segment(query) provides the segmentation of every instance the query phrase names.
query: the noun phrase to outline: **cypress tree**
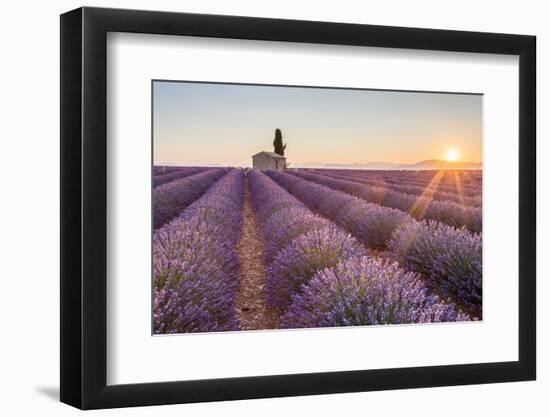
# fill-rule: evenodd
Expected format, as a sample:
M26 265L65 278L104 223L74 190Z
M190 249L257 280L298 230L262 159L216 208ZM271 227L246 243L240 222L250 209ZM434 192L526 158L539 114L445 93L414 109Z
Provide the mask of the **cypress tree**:
M284 152L286 148L287 145L283 143L281 130L278 127L275 131L275 137L273 143L274 148L274 152L282 156L284 156Z

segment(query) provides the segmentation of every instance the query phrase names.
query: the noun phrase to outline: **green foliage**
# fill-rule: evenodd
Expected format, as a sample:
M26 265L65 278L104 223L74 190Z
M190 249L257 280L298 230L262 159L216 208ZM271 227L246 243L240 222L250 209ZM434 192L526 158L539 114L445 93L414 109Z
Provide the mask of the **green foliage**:
M284 157L284 153L287 145L283 144L282 133L281 131L278 127L275 131L275 137L273 143L274 148L274 152Z

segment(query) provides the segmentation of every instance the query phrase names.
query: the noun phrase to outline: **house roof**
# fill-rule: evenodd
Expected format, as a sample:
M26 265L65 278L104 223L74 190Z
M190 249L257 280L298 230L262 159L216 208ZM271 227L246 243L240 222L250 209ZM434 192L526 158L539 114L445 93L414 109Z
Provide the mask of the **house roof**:
M275 159L286 159L285 157L278 154L274 152L263 151L251 156L254 157L263 154Z

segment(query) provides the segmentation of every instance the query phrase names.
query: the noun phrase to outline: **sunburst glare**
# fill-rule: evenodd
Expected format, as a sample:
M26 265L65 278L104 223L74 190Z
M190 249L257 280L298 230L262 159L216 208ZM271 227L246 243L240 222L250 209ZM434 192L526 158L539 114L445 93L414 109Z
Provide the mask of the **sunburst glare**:
M446 156L446 160L452 162L456 161L458 158L458 152L454 149L449 149L447 152Z

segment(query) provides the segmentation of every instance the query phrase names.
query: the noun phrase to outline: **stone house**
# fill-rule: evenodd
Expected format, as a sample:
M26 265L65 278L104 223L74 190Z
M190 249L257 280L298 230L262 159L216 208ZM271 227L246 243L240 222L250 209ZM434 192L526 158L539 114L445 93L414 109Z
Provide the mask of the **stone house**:
M262 151L252 156L253 169L266 170L274 170L281 171L286 168L286 159L285 157L273 152Z

